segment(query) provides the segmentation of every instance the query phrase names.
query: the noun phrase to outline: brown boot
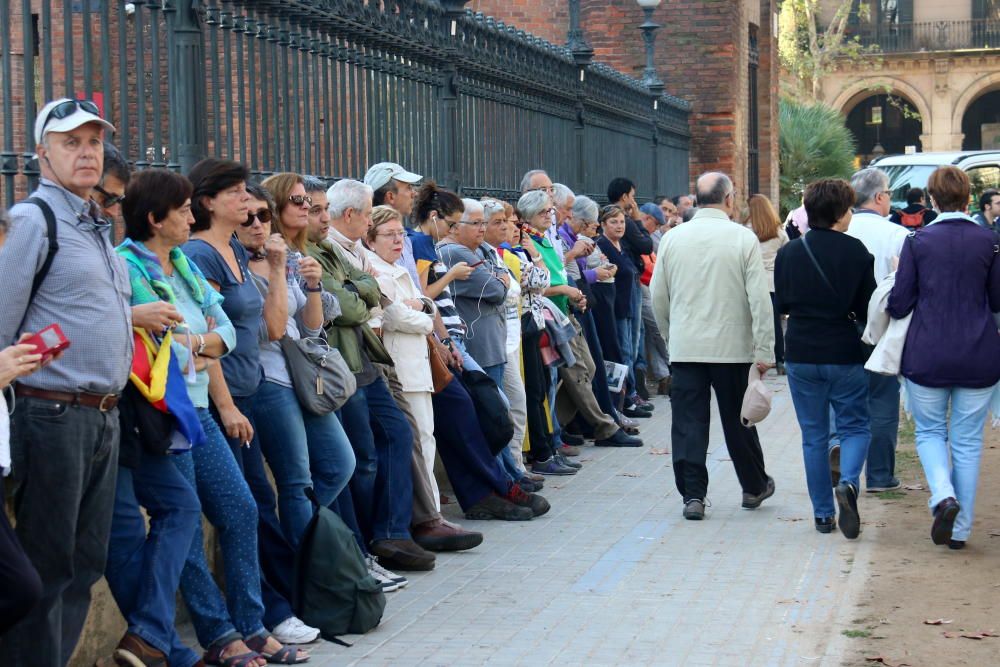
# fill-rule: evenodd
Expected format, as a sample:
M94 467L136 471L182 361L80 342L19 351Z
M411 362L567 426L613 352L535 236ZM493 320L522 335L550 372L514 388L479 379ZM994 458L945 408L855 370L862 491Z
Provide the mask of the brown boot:
M483 534L475 531L468 531L460 527L442 520L437 522L429 522L412 528L411 533L415 542L421 547L429 551L461 551L475 548L483 542Z
M169 667L166 654L150 645L137 635L127 632L120 642L114 653L115 664L121 667Z

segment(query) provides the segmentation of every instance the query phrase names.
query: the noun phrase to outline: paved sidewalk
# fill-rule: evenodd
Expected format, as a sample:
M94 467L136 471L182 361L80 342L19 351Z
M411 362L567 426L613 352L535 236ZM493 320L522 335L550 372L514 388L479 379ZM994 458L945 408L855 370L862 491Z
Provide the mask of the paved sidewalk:
M345 637L351 649L324 643L314 645L312 665L641 665L839 665L844 646L840 631L850 619L854 601L865 580L866 546L864 538L850 543L839 534L821 535L814 530L804 479L799 434L784 378L769 380L776 393L772 415L759 427L769 472L776 479L777 493L755 512L740 509L741 493L717 422L713 422L710 451L710 508L705 522L685 522L674 485L669 453L670 410L668 400L657 398L655 418L643 422L644 449L584 449L582 473L570 478L549 478L544 493L554 507L548 515L527 523L461 522L486 532L485 544L470 552L438 556L436 571L411 575L408 588L391 594L382 626L365 636Z

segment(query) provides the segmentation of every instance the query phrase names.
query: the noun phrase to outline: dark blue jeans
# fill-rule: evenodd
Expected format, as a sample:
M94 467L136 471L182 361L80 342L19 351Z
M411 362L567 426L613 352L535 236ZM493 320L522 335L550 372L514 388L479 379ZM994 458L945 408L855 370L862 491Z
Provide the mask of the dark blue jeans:
M609 415L617 422L620 418L616 410L609 390L605 365L605 361L593 313L589 310L581 314L576 315L594 362L595 370L592 382L593 393L602 411ZM577 422L585 421L578 417Z
M460 506L466 510L493 492L504 495L509 491L511 482L496 457L491 454L480 425L470 396L457 377L440 392L433 395L435 426L434 431L438 451Z
M201 515L201 506L195 491L168 456L158 456L143 451L137 469L119 468L107 564L105 575L111 591L128 625L128 630L168 655L170 664L188 667L198 662L199 656L181 642L175 627L175 601L181 573ZM146 508L150 518L148 534L140 506ZM191 454L186 452L175 456L190 458Z
M878 487L890 485L894 479L895 455L899 422L900 396L900 381L894 376L886 376L866 371L868 382L868 405L871 423L871 441L868 452L866 474L866 482L868 487Z
M115 492L120 429L117 409L106 412L45 399L21 397L13 416L12 465L15 485L16 532L25 553L38 572L43 585L42 598L32 611L6 634L0 644L0 655L5 665L29 665L33 667L62 667L67 664L76 646L90 606L91 588L104 574Z
M267 474L253 415L254 397L234 397L235 406L253 423L255 431L249 447L245 447L236 439L226 438L231 450L255 501L258 512L258 547L261 570L261 595L265 610L263 619L266 627L271 629L294 615L290 602L294 589L293 574L297 552L286 539L278 518L276 498ZM218 420L217 414L213 411L213 416Z
M29 612L42 596L42 584L37 572L25 554L4 511L0 511L0 636ZM4 498L3 479L0 475L0 503Z
M367 542L386 539L410 539L409 527L411 522L413 486L411 474L412 432L406 419L396 404L383 378L379 377L372 383L359 389L341 408L341 417L344 428L354 448L356 467L350 486L354 509L362 534Z

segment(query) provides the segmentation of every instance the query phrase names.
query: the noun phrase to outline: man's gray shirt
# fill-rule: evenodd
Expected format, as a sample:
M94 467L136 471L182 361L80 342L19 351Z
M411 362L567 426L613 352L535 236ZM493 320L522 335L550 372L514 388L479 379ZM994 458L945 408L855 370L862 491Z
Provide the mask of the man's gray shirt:
M468 353L484 368L497 365L506 362L506 337L507 333L505 301L508 287L497 277L502 270L506 274L506 267L497 266L495 255L491 258L484 253L485 243L476 253L465 246L443 240L436 247L443 263L450 268L459 262L465 261L470 265L482 262L466 280L454 280L449 286L458 312L468 328L464 341Z
M3 288L0 292L0 347L15 343L21 332L35 332L53 323L58 323L71 344L60 359L23 380L24 384L42 390L104 394L121 392L128 380L133 353L131 309L131 287L125 262L112 248L108 224L97 225L99 210L94 202L84 200L43 178L34 195L50 205L57 221L58 250L34 300L29 304L32 284L48 253L46 223L41 209L32 203L19 203L11 209L12 227L0 252L0 274L3 278Z

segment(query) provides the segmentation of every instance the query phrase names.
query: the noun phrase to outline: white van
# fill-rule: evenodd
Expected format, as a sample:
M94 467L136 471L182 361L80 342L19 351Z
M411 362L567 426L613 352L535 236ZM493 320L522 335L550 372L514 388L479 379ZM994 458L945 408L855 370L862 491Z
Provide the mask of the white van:
M869 166L878 168L887 174L892 192L892 205L894 209L907 207L906 196L909 189L915 187L925 189L930 175L937 167L948 165L957 166L968 174L972 185L970 212L976 212L978 208L978 199L983 190L990 188L1000 189L1000 151L960 151L958 152L933 152L886 156L873 160Z

